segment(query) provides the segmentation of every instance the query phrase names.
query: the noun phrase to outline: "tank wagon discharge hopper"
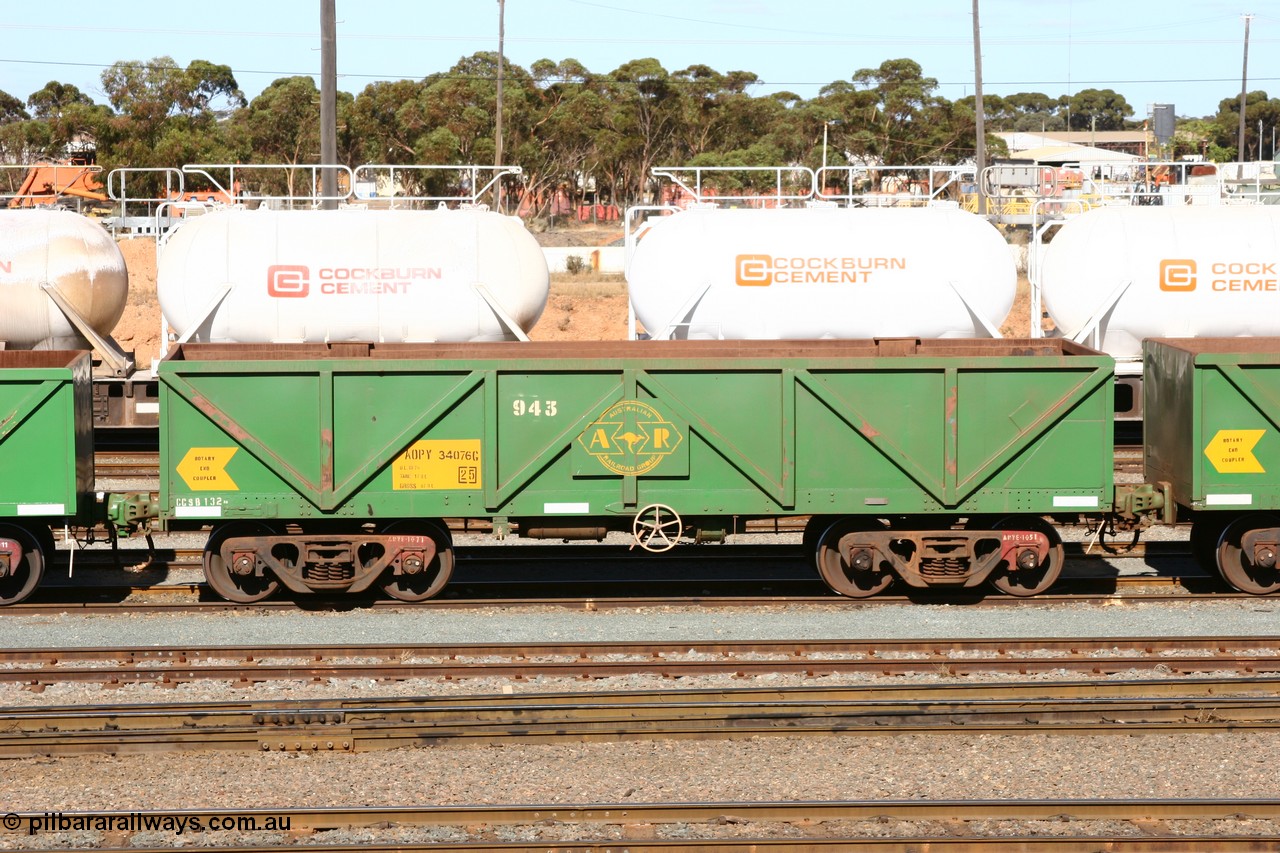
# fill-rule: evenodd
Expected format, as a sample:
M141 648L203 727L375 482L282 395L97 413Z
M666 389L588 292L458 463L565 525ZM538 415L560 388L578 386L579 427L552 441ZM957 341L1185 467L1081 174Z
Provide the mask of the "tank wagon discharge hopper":
M974 214L950 208L864 209L815 206L802 209L738 210L700 207L657 219L639 241L626 270L635 316L655 338L724 339L851 339L883 337L947 338L1000 337L999 328L1012 306L1016 290L1016 267L1010 250L996 229Z
M1153 338L1255 337L1280 335L1280 313L1276 309L1280 286L1280 210L1266 205L1205 207L1106 207L1090 211L1065 223L1046 249L1038 279L1044 306L1062 336L1093 346L1117 358L1118 382L1132 387L1134 403L1141 401L1142 341ZM1117 413L1126 407L1118 400Z
M230 209L195 218L174 232L160 253L157 282L159 300L166 319L182 341L223 343L446 342L525 340L546 306L550 278L541 248L519 220L480 209L288 211Z
M69 211L49 209L0 210L0 348L25 351L94 350L91 420L94 426L121 427L154 426L158 417L155 380L135 370L134 353L124 351L110 335L126 309L129 276L124 258L114 239L96 222Z

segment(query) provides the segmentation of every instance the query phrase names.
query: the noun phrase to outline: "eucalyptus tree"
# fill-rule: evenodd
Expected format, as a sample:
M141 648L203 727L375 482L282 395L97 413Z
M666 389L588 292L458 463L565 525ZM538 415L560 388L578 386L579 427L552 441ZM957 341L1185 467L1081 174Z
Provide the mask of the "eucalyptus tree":
M644 58L627 62L609 74L611 109L599 139L602 144L602 167L617 190L620 202L626 206L646 200L652 166L670 165L678 150L677 140L680 127L680 99L678 86L674 85L670 75L656 58Z
M1068 98L1070 130L1086 130L1109 131L1124 129L1126 120L1134 111L1123 96L1110 89L1101 89L1091 88L1081 90Z
M1236 160L1270 159L1272 155L1270 147L1270 131L1280 125L1280 99L1269 98L1265 91L1255 90L1246 94L1245 113L1245 138L1242 146L1238 141L1240 108L1238 96L1221 99L1213 123L1216 129L1212 141L1218 150L1223 152L1232 151L1228 158ZM1258 137L1259 121L1262 125L1263 137Z
M106 170L118 166L141 167L173 167L188 163L236 162L247 158L249 152L235 145L225 132L221 120L247 104L229 67L195 59L184 69L166 55L147 62L119 61L102 73L102 86L114 113L98 132L98 161Z
M597 133L606 121L610 105L601 80L574 58L557 62L543 58L530 67L535 96L531 100L527 131L513 149L513 158L524 170L523 183L529 208L540 214L548 214L558 193L567 194L575 204L591 183L600 189L599 160Z
M319 91L312 77L303 75L276 79L244 109L236 111L230 130L235 143L248 149L254 163L306 166L319 164L321 160ZM306 184L314 176L297 169L262 171L262 190L294 196L310 190ZM349 93L337 92L338 124L340 129L348 127L353 98ZM354 152L350 150L349 133L339 133L339 160L353 167Z
M423 130L418 114L418 105L425 85L422 81L399 80L372 82L356 95L350 109L347 124L353 140L355 158L370 163L401 165L416 162L417 152L415 143Z

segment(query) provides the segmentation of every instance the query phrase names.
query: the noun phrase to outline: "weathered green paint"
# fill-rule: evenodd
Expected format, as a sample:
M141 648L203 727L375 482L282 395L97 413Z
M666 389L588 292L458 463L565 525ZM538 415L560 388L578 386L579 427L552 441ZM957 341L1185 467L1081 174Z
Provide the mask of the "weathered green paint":
M1144 411L1147 481L1172 483L1176 503L1189 508L1227 511L1280 509L1280 338L1229 338L1225 339L1158 339L1144 342ZM1231 471L1232 465L1213 462L1218 452L1205 453L1218 435L1261 431L1255 443L1241 458L1253 457L1262 471Z
M58 519L75 516L93 488L93 456L91 366L89 352L51 351L0 351L0 518L22 517Z
M315 346L268 348L192 346L160 365L162 508L172 518L179 503L216 506L222 518L632 516L641 505L664 502L684 515L890 514L947 511L959 514L1068 511L1055 498L1094 500L1101 511L1111 506L1112 359L1062 342L923 342L910 355L884 356L873 342L620 342L607 344L377 345L369 357L341 357ZM479 488L393 490L393 461L415 441L468 440L480 441ZM239 447L226 469L237 491L195 491L174 470L188 450Z

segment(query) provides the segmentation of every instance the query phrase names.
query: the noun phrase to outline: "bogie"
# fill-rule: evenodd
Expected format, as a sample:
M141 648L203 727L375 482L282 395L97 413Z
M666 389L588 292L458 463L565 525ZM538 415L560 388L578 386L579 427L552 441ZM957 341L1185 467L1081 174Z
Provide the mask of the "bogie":
M1261 513L1251 513L1234 518L1223 528L1216 550L1218 567L1224 579L1238 590L1255 595L1266 595L1280 591L1280 569L1277 565L1277 556L1280 552L1280 516Z

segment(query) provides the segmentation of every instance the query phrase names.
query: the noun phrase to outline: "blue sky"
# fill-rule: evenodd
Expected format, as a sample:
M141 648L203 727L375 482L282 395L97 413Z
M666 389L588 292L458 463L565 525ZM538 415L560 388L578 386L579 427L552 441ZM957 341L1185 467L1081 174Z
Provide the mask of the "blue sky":
M632 59L653 56L672 72L698 62L717 69L754 71L763 81L751 94L790 90L808 99L824 85L892 58L911 57L940 82L938 93L952 100L973 93L972 0L618 0L506 0L506 54L524 68L537 59L577 59L593 72L605 73ZM1113 0L981 0L984 88L994 95L1036 90L1054 96L1087 88L1115 88L1141 116L1151 103L1174 103L1178 115L1211 115L1221 99L1238 96L1243 55L1243 11L1253 11L1249 55L1249 87L1280 96L1280 2L1269 0L1249 6L1215 0L1169 0L1156 12ZM50 80L73 83L102 103L100 73L114 61L170 56L183 66L196 58L229 65L250 99L278 76L319 73L319 0L222 0L209 4L69 1L51 4L0 2L0 89L24 100ZM496 48L498 0L337 0L339 89L355 93L376 79L418 78L449 69L461 56Z

